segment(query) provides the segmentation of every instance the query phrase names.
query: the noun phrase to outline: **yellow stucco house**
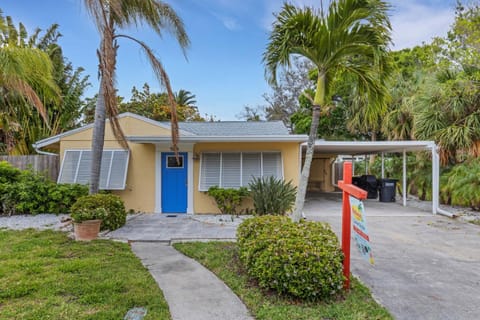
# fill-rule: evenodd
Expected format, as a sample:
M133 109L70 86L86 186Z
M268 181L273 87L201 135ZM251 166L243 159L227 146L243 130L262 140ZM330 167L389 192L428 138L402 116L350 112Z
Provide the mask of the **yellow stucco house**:
M171 143L169 123L156 121L131 113L119 114L119 120L131 150L123 150L112 134L108 121L106 131L100 183L102 189L111 190L125 201L126 208L144 212L202 214L219 212L212 198L205 194L209 187L216 185L226 188L247 186L253 177L274 176L298 184L300 173L302 143L307 140L307 135L291 135L283 123L278 121L270 122L187 122L179 123L180 135L179 145L180 161L177 161L170 149ZM37 142L34 146L37 150L44 148L57 151L60 157L61 168L58 183L88 183L91 159L91 144L93 125L91 124Z

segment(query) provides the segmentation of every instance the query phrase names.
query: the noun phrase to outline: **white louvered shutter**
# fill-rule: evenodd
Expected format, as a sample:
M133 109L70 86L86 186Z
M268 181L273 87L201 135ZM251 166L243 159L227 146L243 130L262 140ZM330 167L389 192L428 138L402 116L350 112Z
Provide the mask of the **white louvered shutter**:
M202 191L206 191L212 186L220 186L220 174L221 160L220 162L221 157L220 153L203 153L202 156L201 174L200 189Z
M67 151L65 152L60 174L59 173L58 183L75 183L76 175L81 151Z
M111 152L113 153L112 158L110 172L108 187L109 190L118 189L124 189L125 182L128 163L128 158L129 154L128 151L120 150L116 150Z
M221 188L238 188L241 183L240 171L241 162L240 153L222 153L222 167Z
M281 159L281 154L279 153L264 153L262 154L263 158L263 177L267 177L272 176L276 178L283 178L282 176Z
M261 177L261 153L242 153L242 186L247 187L254 177Z

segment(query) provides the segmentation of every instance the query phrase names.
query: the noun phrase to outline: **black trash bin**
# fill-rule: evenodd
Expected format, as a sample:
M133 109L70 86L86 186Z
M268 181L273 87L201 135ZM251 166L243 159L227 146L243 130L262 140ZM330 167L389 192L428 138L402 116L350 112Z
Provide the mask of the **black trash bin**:
M396 184L398 180L394 179L379 179L379 201L382 202L395 202L396 194Z
M376 199L378 196L378 185L376 177L373 175L363 175L359 177L352 177L352 184L366 191L367 191L367 198L370 199Z

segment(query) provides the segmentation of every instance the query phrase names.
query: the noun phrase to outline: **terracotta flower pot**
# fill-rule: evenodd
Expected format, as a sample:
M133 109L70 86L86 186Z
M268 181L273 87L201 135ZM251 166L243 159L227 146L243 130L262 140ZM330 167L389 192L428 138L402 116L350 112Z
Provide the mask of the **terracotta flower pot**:
M78 241L89 241L97 238L100 230L100 227L102 220L87 220L80 223L74 223L74 229L75 239Z

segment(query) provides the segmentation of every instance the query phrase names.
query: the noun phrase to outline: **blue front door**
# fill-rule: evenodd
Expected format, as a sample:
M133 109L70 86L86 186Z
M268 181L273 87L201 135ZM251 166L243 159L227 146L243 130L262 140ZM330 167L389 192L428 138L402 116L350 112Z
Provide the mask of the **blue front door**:
M187 209L187 184L188 180L187 175L187 153L179 153L178 160L173 152L163 152L161 156L162 169L161 200L163 213L186 213Z

